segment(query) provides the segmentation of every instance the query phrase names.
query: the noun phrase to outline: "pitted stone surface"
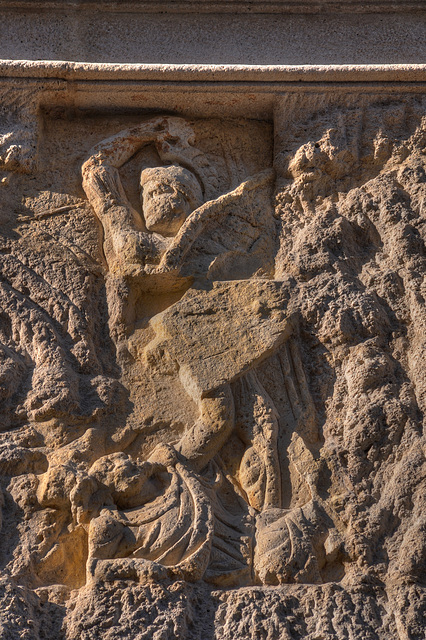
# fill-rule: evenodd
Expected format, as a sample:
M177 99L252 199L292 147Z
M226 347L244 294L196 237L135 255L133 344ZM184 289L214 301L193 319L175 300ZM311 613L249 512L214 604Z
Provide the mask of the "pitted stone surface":
M135 638L139 640L375 639L422 640L424 636L426 555L424 414L426 410L425 346L426 112L420 66L389 69L152 67L52 64L5 64L0 86L1 241L0 246L0 636L5 639L56 640ZM372 77L392 79L393 85L371 84ZM356 78L353 89L338 81ZM322 71L330 82L321 89Z

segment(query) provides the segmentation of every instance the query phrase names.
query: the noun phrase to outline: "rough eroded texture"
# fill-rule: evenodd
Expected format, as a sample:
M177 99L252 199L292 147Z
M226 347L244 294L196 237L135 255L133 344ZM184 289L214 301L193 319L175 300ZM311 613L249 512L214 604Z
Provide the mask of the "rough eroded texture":
M420 639L424 637L426 554L425 449L422 418L426 409L425 340L426 131L425 102L414 97L364 101L364 107L306 108L287 125L285 99L273 125L260 121L192 120L160 114L140 118L89 113L69 119L67 111L45 111L37 151L25 144L35 134L29 125L22 130L5 114L1 139L0 354L0 453L2 524L0 543L0 634L2 638L52 639L248 640Z

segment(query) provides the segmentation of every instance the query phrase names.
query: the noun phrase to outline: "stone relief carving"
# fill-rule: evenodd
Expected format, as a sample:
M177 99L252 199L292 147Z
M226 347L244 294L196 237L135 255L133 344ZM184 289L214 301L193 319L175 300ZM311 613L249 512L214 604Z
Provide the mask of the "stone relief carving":
M379 581L387 574L399 583L421 579L425 546L421 506L423 451L420 429L424 400L423 337L424 104L416 99L320 112L284 131L276 125L273 157L271 127L263 122L196 120L160 115L127 124L121 118L75 122L75 140L60 119L47 119L38 188L26 190L19 236L13 236L7 217L1 253L0 316L2 444L1 455L4 501L3 530L16 529L15 539L1 547L2 562L9 572L40 592L125 581L142 584L199 582L215 589L355 582L362 575ZM26 176L16 171L7 178L5 202L14 202L12 190L23 190ZM68 172L57 168L58 156L49 153L62 144Z
M290 339L293 320L288 306L291 284L266 278L261 266L250 278L236 279L232 257L248 258L234 250L216 267L219 256L194 271L184 262L196 241L202 239L209 222L219 226L233 207L241 217L252 215L253 195L263 189L266 202L274 175L270 169L248 178L225 194L204 202L218 192L218 176L202 151L195 146L195 134L189 124L180 118L158 118L123 132L99 144L82 168L84 190L103 227L103 246L112 286L119 292L123 279L132 300L147 293L187 291L181 299L150 319L149 328L154 334L141 353L146 378L161 386L165 377L176 377L177 393L186 393L196 412L194 423L185 424L181 438L159 443L139 465L121 453L97 461L89 474L93 496L89 521L89 574L101 579L145 575L173 575L195 581L203 577L212 582L225 585L258 582L276 584L292 580L322 581L310 538L323 535L327 528L321 520L321 508L311 493L307 508L312 531L299 523L307 516L299 510L282 510L281 492L290 489L282 486L278 448L278 411L255 371L268 358L287 382L289 406L295 406L295 421L310 422L305 427L312 441L316 441L314 410L295 341ZM165 166L143 169L140 176L142 210L146 231L138 229L138 215L128 201L117 170L142 147L152 142ZM224 463L221 453L232 436L239 441L241 459ZM84 504L87 482L74 498ZM265 243L264 237L250 237L251 246ZM124 485L126 498L120 497L113 484ZM107 504L100 487L109 489ZM230 174L231 186L238 178ZM150 401L155 421L155 403Z

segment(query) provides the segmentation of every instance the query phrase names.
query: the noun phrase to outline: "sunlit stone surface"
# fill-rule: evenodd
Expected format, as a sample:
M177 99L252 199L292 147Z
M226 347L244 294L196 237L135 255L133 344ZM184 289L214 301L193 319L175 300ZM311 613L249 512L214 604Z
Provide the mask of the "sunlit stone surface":
M420 2L203 2L3 2L0 48L0 224L0 637L9 640L347 640L424 640L426 524L423 418L426 407L426 342L425 287L426 183L425 13Z

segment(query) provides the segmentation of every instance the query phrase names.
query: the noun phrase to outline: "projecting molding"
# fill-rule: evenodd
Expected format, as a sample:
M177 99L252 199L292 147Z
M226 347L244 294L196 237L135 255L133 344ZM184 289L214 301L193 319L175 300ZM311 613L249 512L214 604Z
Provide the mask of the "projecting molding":
M426 64L338 65L234 65L194 64L147 64L85 63L62 61L0 60L0 76L5 77L44 79L51 78L69 80L89 80L179 82L186 81L197 82L254 82L259 83L304 82L426 82Z

